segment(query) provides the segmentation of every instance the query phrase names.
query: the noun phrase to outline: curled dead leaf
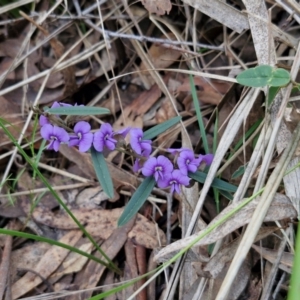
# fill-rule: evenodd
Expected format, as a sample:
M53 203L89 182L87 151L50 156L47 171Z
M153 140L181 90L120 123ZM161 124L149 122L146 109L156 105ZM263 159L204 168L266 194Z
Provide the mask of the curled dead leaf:
M235 230L249 223L259 201L264 201L259 196L257 198L241 209L237 212L229 219L214 229L200 240L195 246L206 245L211 244L224 237ZM265 218L264 222L276 221L288 218L297 218L297 213L288 197L277 193L274 198ZM156 261L167 255L171 252L179 251L185 247L193 241L207 229L205 229L189 237L177 241L162 249L154 258ZM211 227L222 219L230 212L234 210L241 203L237 202L230 205L221 212L207 227Z

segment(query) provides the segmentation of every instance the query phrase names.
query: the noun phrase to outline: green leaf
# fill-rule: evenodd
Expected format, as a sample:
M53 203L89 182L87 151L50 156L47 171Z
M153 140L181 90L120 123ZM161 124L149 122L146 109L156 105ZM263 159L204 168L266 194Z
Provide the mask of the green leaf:
M145 179L140 185L132 196L130 200L127 205L126 205L124 210L118 221L118 227L120 227L124 225L132 219L145 202L153 189L156 183L155 179L151 176L152 177L146 177Z
M206 154L210 153L208 144L207 135L205 131L205 127L198 98L196 89L193 76L191 75L189 75L191 90L193 102L195 109L198 122L201 136L203 144L204 149Z
M215 178L212 183L212 187L214 187L220 190L222 190L230 192L235 192L237 189L237 187L218 178ZM188 175L191 178L201 183L204 183L206 179L207 175L206 173L199 171L194 172L196 173L189 172Z
M290 74L287 70L280 68L273 68L272 73L272 75L269 81L268 85L272 87L281 87L287 85L290 81Z
M143 139L150 139L150 140L162 133L179 122L180 122L181 118L181 116L177 116L169 120L157 125L146 131L144 133Z
M231 178L234 179L238 178L239 177L244 174L245 170L247 166L247 164L245 165L243 165L238 168L232 175Z
M268 96L267 103L269 107L273 101L275 97L279 91L281 87L277 86L273 86L271 87L270 87L268 92Z
M108 198L113 198L114 194L113 184L109 171L105 158L102 152L97 152L93 146L91 149L91 155L93 164L96 174L101 186L106 194L110 197Z
M65 107L49 108L44 108L45 112L50 114L67 115L85 116L94 115L110 114L110 110L106 108L99 107L81 106L73 106L69 107Z
M237 76L237 82L243 85L251 87L263 87L268 85L273 87L277 86L281 87L287 85L290 81L290 76L289 72L283 69L278 68L274 68L268 65L261 65L254 68L249 69L244 71Z

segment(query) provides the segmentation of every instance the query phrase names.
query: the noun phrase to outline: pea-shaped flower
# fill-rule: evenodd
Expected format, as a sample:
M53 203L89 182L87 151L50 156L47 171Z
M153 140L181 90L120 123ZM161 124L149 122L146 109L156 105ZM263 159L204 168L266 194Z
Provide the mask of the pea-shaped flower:
M153 142L150 140L144 140L143 137L143 133L142 129L138 128L132 128L130 134L130 143L131 147L137 154L148 158L152 150L151 143Z
M70 137L66 130L57 126L54 126L50 124L45 124L41 129L41 136L48 141L50 141L49 145L47 147L48 150L53 150L57 152L61 143L68 143Z
M174 171L165 175L164 179L159 179L158 182L158 186L161 188L171 187L171 193L177 192L179 195L180 191L180 187L181 185L188 186L189 184L190 179L188 176L181 174L183 173L179 170L172 170Z
M90 124L88 122L84 121L80 121L75 125L74 130L75 135L70 135L69 146L78 146L80 152L85 152L89 150L92 144L93 140L93 133L90 132L91 128Z
M94 133L93 145L95 149L99 152L103 152L104 147L108 148L110 150L114 150L118 141L114 138L116 137L114 136L121 135L124 139L128 132L129 132L130 128L125 128L125 129L114 132L112 126L108 123L103 123L98 131Z
M166 175L172 172L173 170L173 165L171 161L166 157L162 155L161 155L156 158L154 157L150 157L145 163L142 169L142 174L147 177L152 175L155 179L157 183L159 179L164 179Z

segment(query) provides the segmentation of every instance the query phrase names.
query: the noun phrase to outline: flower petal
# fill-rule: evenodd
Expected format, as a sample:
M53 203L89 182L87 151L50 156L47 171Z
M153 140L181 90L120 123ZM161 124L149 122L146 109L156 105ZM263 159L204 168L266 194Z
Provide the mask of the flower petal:
M78 132L82 133L86 133L90 132L91 128L91 126L88 122L84 121L81 121L77 123L76 124L74 127L74 131L77 135Z
M60 142L67 143L69 141L70 137L66 130L62 128L57 126L53 126L53 135L56 136L59 141Z
M205 154L207 155L202 155L202 162L203 160L206 164L207 165L211 165L211 164L213 160L214 156L213 154Z
M88 151L91 147L93 140L93 133L85 133L79 143L79 150L80 152L84 152Z
M104 147L104 136L103 134L100 130L94 133L93 144L94 148L99 152L102 152Z
M142 169L142 174L147 177L148 176L153 176L155 172L155 167L157 164L157 159L154 157L150 157L144 164L143 168Z
M48 140L50 139L52 134L53 134L53 126L50 124L46 124L43 126L42 127L40 131L41 135L44 139Z

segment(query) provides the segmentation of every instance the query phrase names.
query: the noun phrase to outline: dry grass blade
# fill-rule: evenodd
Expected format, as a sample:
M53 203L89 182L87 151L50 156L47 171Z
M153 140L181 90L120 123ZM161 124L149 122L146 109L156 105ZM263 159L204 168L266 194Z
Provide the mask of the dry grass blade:
M286 297L294 246L294 224L290 221L299 215L299 147L293 155L300 132L292 133L299 119L298 92L293 90L293 102L287 111L292 85L283 86L270 108L266 102L267 89L243 88L235 78L242 70L266 63L289 71L292 79L296 81L300 64L299 27L299 5L289 1L262 1L246 0L233 2L217 0L210 1L184 0L179 4L171 0L37 1L22 0L1 7L0 38L0 114L6 125L0 133L0 170L1 174L0 217L1 225L15 223L24 236L31 237L33 241L0 237L0 249L4 253L1 267L0 296L13 299L27 296L32 299L89 298L101 292L107 292L169 260L168 268L158 270L149 280L134 284L125 291L115 291L108 299L211 299L239 299L242 295L250 299L269 298L271 294ZM142 132L178 116L182 121L152 139L152 156L168 158L176 171L164 176L168 178L183 168L180 164L181 151L174 154L169 148L188 148L194 151L195 158L185 162L186 167L198 163L197 158L213 149L214 159L209 168L203 162L195 167L207 177L203 183L184 177L191 184L186 186L168 182L173 187L180 187L180 193L155 187L133 220L124 227L117 227L119 216L146 176L143 167L149 158L137 152L132 142L134 129L141 128ZM69 117L43 114L52 125L63 124L72 141L81 135L74 129L80 121L90 123L89 139L93 138L108 124L112 126L111 141L116 148L112 153L104 143L103 155L109 170L105 175L113 180L110 199L97 181L90 153L77 146L60 145L57 152L44 148L50 145L40 137L45 134L38 123L43 121L35 112L43 113L43 105L50 107L55 100L68 104L101 107L112 112L107 115ZM11 245L12 296L4 288L4 281L9 278L5 256ZM119 262L115 273L92 260L94 255ZM82 256L43 242L69 241ZM18 153L7 133L7 127L19 144L26 161ZM178 252L200 236L197 246L178 256ZM92 243L78 231L78 225L77 219ZM118 133L127 126L131 128L127 136ZM220 190L211 187L212 182L222 183ZM73 221L63 208L74 216ZM221 189L230 186L232 192ZM35 163L30 165L27 156ZM141 138L140 143L150 143ZM37 235L25 235L29 231Z

